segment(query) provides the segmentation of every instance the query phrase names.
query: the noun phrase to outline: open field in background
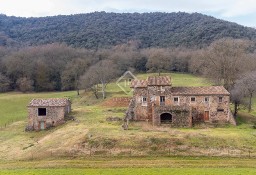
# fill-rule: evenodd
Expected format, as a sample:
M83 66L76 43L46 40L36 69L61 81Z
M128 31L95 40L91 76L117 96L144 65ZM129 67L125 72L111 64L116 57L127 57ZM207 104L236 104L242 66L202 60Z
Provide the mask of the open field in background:
M0 94L0 169L17 169L21 168L21 170L9 170L1 171L0 174L45 174L49 173L62 174L68 172L75 174L85 174L85 169L77 169L80 165L84 168L89 168L93 167L95 163L86 162L86 159L93 159L93 157L108 157L112 160L103 161L96 171L94 168L87 171L96 174L114 174L120 172L130 174L132 173L137 174L139 173L150 174L146 168L144 172L139 168L147 166L140 161L137 167L135 162L140 160L141 158L134 160L133 156L158 156L154 162L146 161L148 166L152 168L151 174L157 173L164 174L170 174L170 171L179 174L192 172L200 174L202 167L195 166L190 169L190 165L194 162L198 165L203 164L199 160L203 159L201 156L217 156L223 158L211 158L218 162L225 161L221 164L211 167L212 162L208 162L204 164L207 170L202 172L215 172L215 174L225 174L233 172L232 174L255 174L255 161L252 157L256 158L256 130L252 128L252 122L256 117L245 113L240 113L238 126L223 126L216 128L212 127L198 126L194 128L183 128L153 127L150 123L142 122L131 122L129 130L125 131L121 128L122 121L105 121L109 117L116 117L123 118L126 107L115 107L103 106L104 102L109 100L113 97L126 96L131 96L122 92L114 82L108 85L107 92L108 98L105 100L95 98L92 93L87 92L77 96L75 91L67 92L22 94L13 92L9 93ZM72 111L71 115L75 117L76 121L69 121L63 125L49 130L38 132L23 132L26 125L27 111L26 106L31 99L36 98L47 98L49 97L68 97L72 99ZM199 86L210 85L204 79L192 75L171 73L173 86ZM195 160L193 159L184 166L188 168L182 171L181 162L190 159L181 157L176 166L172 166L173 162L166 163L163 167L158 164L163 161L161 157L171 156L200 156ZM241 161L245 160L247 161L238 163L240 159L230 159L232 163L227 163L223 157L242 157ZM114 161L123 156L125 160L120 166L112 168L110 164L117 165L118 161ZM36 170L29 170L35 165L41 165L45 165ZM56 169L44 170L54 165L53 162L56 162ZM138 79L146 78L147 74L139 74ZM67 158L72 158L74 162L63 162ZM80 162L79 157L85 157ZM6 122L11 124L3 126ZM104 165L109 161L109 166ZM101 168L109 168L106 171ZM64 169L67 167L75 169ZM254 102L254 110L256 106ZM170 158L166 158L168 162ZM34 160L30 162L27 160Z

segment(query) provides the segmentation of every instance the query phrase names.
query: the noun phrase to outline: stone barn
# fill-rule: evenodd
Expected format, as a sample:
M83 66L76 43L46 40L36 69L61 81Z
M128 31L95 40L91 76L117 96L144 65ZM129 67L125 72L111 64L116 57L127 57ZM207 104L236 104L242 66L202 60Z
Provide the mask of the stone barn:
M171 80L169 76L155 76L153 77L149 77L145 80L133 80L130 87L133 88L133 97L130 103L129 108L126 113L126 118L138 121L150 121L154 125L168 124L175 127L191 127L195 124L199 123L230 123L235 125L235 121L229 107L230 101L230 93L222 86L193 87L172 87Z
M51 98L47 99L34 99L29 103L28 108L28 124L26 130L35 130L37 131L42 130L59 125L64 123L64 118L71 110L71 104L69 99L65 98Z

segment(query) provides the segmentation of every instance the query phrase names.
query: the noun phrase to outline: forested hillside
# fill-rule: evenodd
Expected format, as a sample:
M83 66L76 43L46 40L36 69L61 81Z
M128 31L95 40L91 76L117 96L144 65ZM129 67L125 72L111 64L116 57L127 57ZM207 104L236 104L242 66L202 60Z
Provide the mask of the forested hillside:
M103 48L120 44L132 40L140 41L142 48L153 47L175 47L180 46L201 48L208 45L214 41L221 38L226 37L256 40L256 30L233 23L221 20L208 16L197 13L190 14L181 12L177 13L121 13L114 13L96 12L92 13L64 16L59 16L35 18L8 17L4 15L0 15L0 46L18 46L39 45L53 43L65 43L70 46L81 48Z

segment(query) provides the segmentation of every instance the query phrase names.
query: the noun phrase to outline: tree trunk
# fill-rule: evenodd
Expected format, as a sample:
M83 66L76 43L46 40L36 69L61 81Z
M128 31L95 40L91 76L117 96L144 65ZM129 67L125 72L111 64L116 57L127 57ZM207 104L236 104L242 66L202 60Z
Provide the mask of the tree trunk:
M98 91L93 91L94 94L97 100L99 98L97 92Z
M238 109L238 103L236 101L234 104L234 117L236 118L237 117Z
M92 88L91 86L91 91L92 89L94 96L95 94L96 99L100 98L98 97L98 93L97 86L93 86Z
M250 113L252 109L252 99L253 95L254 94L250 93L249 101L248 112Z
M79 88L77 88L77 94L79 97L80 93Z
M102 96L104 100L105 98L105 86L102 82Z

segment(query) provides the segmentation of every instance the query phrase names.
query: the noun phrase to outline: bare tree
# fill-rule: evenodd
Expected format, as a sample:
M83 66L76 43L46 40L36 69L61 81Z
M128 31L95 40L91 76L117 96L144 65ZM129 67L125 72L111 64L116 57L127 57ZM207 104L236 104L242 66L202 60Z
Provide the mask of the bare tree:
M143 51L144 55L146 55L147 58L148 56L148 60L146 65L147 69L151 72L157 71L159 75L160 75L163 70L170 70L171 62L170 55L168 53L167 49L159 48L150 48L152 49L147 49Z
M30 79L26 77L22 77L18 79L16 83L19 90L24 93L25 92L33 91L33 84L34 82Z
M243 92L245 96L249 98L248 108L248 112L251 112L252 108L252 99L253 97L256 93L256 71L252 72L250 72L243 75L241 79L237 80L236 85L237 86L241 89L241 92Z
M0 92L5 92L9 90L11 82L8 77L7 77L4 75L0 73Z
M89 62L87 60L78 58L73 60L69 63L67 65L65 69L62 73L61 79L62 85L62 90L70 90L74 89L77 91L77 95L79 95L80 81L80 76L82 76L85 72L85 71L88 67L89 66Z
M216 41L209 46L206 50L200 58L204 59L197 62L202 65L200 67L202 73L207 77L215 81L216 84L222 84L229 90L230 90L240 75L246 71L246 63L250 58L247 57L247 51L250 45L250 42L246 40L234 39L227 38L221 39Z
M118 70L115 64L110 60L103 60L90 67L83 77L83 79L87 80L88 81L83 83L89 83L90 87L93 88L97 87L98 83L101 87L102 97L104 100L106 97L106 88L109 82L118 75L119 75ZM96 91L97 93L96 89L93 89L95 93Z
M134 69L136 63L138 59L140 59L142 56L139 51L139 43L135 41L131 41L129 42L124 44L120 44L111 48L109 51L109 59L111 59L112 60L114 64L116 64L121 72L125 72L125 71Z
M230 90L231 97L231 101L234 105L234 116L236 119L239 108L240 105L243 104L243 101L245 94L244 95L243 84L241 87L241 84L235 84L231 91Z
M96 73L94 71L88 70L90 71L87 71L84 75L80 77L80 81L81 83L79 84L80 88L84 88L85 90L88 89L92 91L96 99L100 98L99 97L98 95L99 89L98 85L99 81L98 81Z

